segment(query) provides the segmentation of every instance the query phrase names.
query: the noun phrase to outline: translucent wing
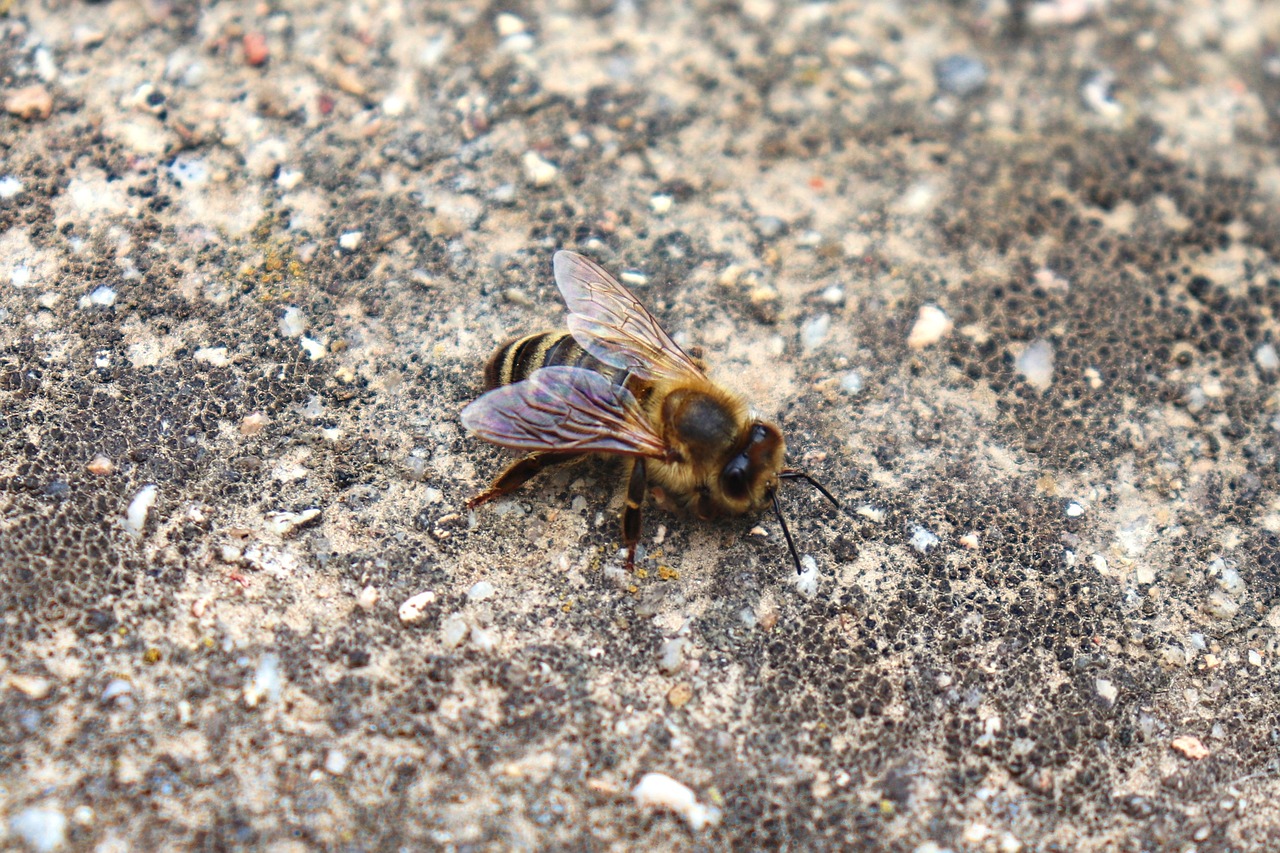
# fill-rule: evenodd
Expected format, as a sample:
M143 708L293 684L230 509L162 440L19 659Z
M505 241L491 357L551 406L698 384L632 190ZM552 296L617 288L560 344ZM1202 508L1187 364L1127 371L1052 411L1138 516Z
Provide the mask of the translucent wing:
M665 445L651 428L637 400L625 387L615 385L603 374L582 368L554 366L537 370L526 380L492 390L467 406L460 417L464 426L479 437L507 448L529 451L590 452L660 458L666 455Z
M558 251L553 260L555 279L570 312L567 324L576 341L599 360L614 367L628 370L634 375L646 380L703 377L704 373L661 327L659 323L630 292L601 267L585 257L569 251Z

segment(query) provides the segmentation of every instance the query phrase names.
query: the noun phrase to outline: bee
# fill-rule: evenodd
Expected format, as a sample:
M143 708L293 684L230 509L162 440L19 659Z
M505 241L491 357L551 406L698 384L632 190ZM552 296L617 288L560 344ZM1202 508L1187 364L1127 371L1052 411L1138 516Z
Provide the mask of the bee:
M778 427L754 416L740 397L708 378L698 349L692 357L674 342L636 297L595 262L570 251L558 251L553 258L555 280L568 308L567 330L541 332L508 340L497 348L484 369L486 392L462 411L461 422L473 435L525 455L510 464L487 489L467 501L468 510L510 493L544 470L592 454L620 457L623 461L624 499L621 515L621 536L630 570L641 531L641 509L648 490L666 508L683 510L700 519L760 513L771 504L799 573L803 570L777 497L781 480L805 480L838 507L838 501L810 474L785 466L785 441Z

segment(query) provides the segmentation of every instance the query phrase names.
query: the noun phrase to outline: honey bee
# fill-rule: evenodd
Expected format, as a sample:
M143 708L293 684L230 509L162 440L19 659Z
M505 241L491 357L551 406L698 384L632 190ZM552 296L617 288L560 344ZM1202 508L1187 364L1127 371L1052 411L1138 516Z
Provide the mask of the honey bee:
M558 251L553 260L555 280L568 308L567 329L537 333L509 340L497 348L484 369L486 393L462 410L462 423L471 433L495 444L527 454L510 464L487 489L467 501L468 510L510 493L547 468L591 454L622 457L626 487L621 515L622 544L627 548L626 566L631 569L641 529L641 508L648 490L662 506L687 511L701 519L757 513L772 505L799 574L803 568L776 495L783 479L804 479L838 507L838 501L809 474L785 466L785 442L778 427L755 417L741 398L708 378L698 349L693 358L677 345L635 296L597 264L571 251Z

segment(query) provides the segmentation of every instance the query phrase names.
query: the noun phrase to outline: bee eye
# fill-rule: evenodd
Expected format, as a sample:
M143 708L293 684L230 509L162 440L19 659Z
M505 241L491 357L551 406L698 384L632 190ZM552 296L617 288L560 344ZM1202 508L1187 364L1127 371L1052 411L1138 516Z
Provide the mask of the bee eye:
M748 489L748 475L749 461L747 455L743 453L733 458L723 469L721 477L723 489L732 497L741 498L746 496Z

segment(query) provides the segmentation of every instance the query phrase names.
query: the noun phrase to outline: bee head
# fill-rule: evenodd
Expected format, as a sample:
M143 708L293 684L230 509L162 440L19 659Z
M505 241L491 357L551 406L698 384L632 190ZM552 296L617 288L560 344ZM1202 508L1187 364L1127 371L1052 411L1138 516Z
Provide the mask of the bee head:
M761 509L768 504L778 485L778 475L783 465L785 456L785 443L780 431L774 425L755 419L746 431L745 440L740 440L719 474L719 485L725 499L725 509L734 514Z

